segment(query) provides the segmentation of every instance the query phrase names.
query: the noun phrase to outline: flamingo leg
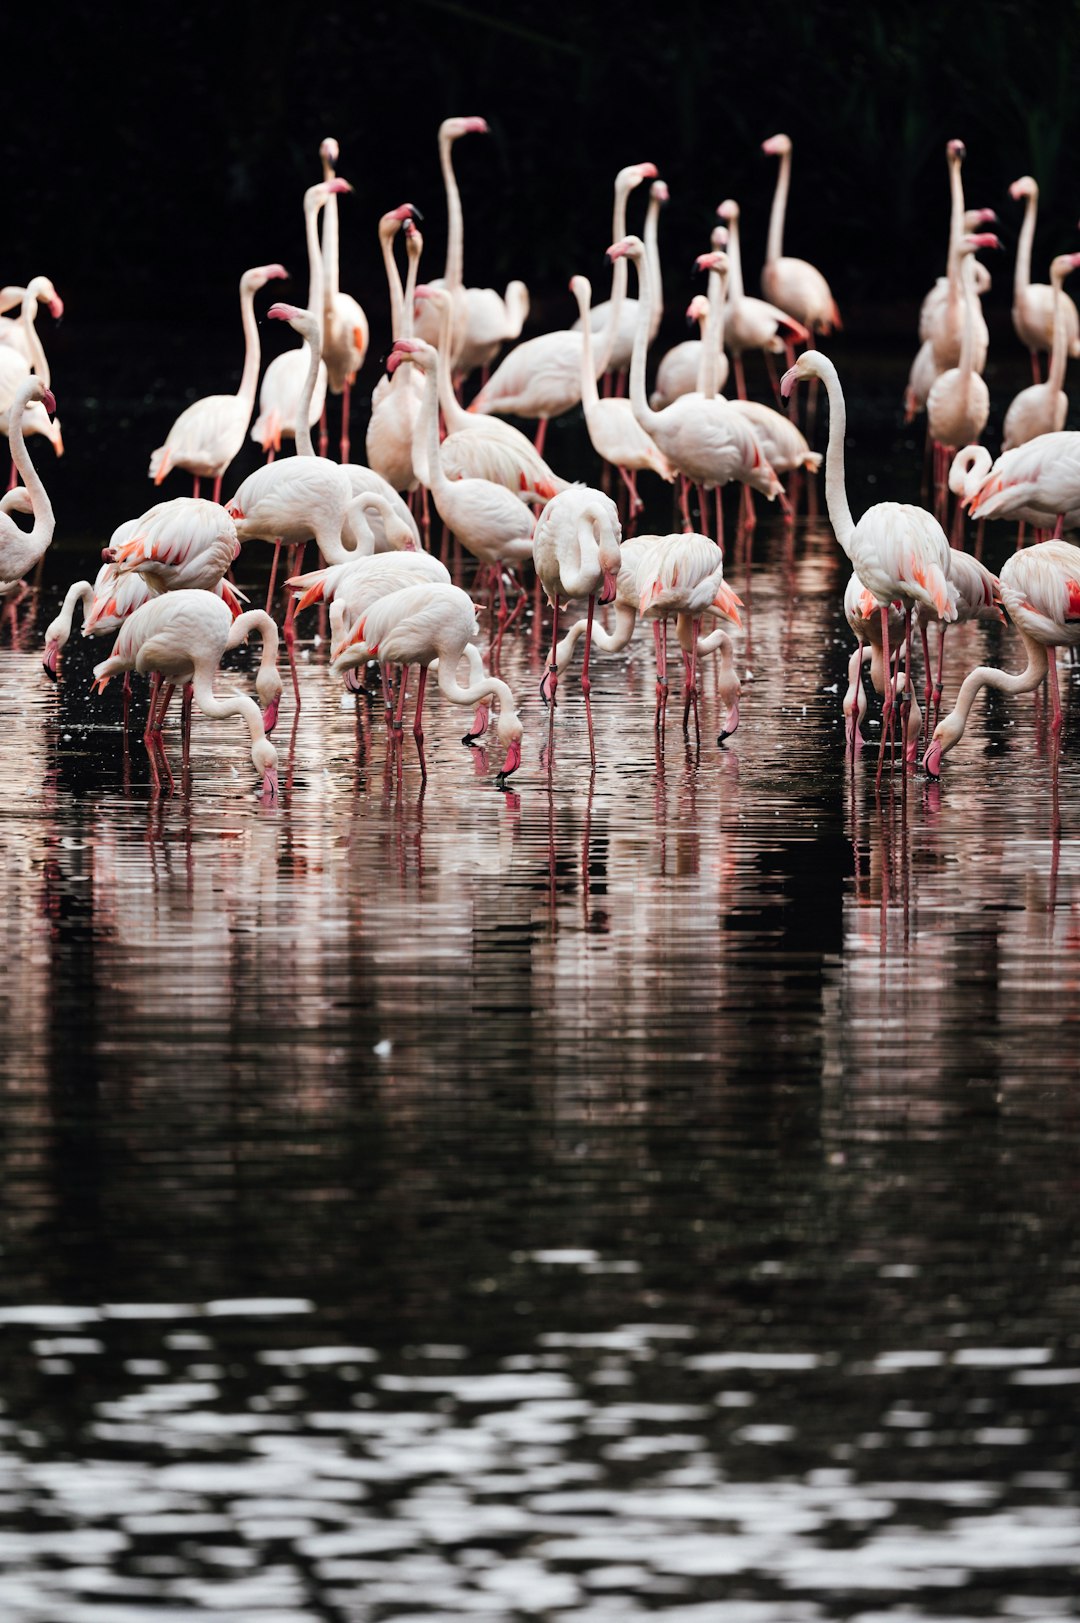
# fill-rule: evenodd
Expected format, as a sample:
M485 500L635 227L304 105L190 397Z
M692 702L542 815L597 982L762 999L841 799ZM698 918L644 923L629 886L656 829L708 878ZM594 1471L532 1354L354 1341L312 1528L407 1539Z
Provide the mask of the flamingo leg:
M932 667L926 625L921 618L919 626L922 644L924 663L924 688L925 703L928 708L931 701L933 690L931 671Z
M343 465L349 462L351 445L349 434L351 385L347 378L343 386L342 403L342 428L340 444L340 460Z
M421 769L422 778L425 782L427 778L426 764L424 750L424 734L422 722L422 714L427 676L427 667L422 665L419 669L417 700L413 731L417 747Z
M691 532L693 528L689 507L688 496L688 482L682 477L680 481L679 499L683 522L684 532Z
M1051 729L1056 739L1060 735L1064 722L1060 695L1057 668L1056 648L1050 646L1048 650L1048 673L1053 712Z
M151 676L151 684L146 724L143 737L144 744L149 748L151 744L154 727L154 719L158 694L161 684L161 678L160 673L154 672Z
M667 690L666 658L665 623L658 619L653 621L653 627L656 667L656 696L655 729L660 730L662 710L666 702Z
M220 504L223 474L218 474L215 479L213 489L213 500L216 504Z
M625 486L629 496L628 511L628 518L631 524L643 506L637 492L635 478L625 467L618 466L617 471Z
M905 614L905 683L901 707L903 723L901 733L903 762L907 763L909 742L908 734L910 725L912 690L912 611L909 605Z
M556 693L558 682L557 652L559 614L559 602L557 592L553 604L552 644L551 653L540 686L541 699L553 712L556 705ZM539 576L536 583L539 589ZM553 728L553 714L551 724Z
M327 402L325 396L319 422L319 456L325 458L327 453L328 442Z
M886 688L882 719L882 733L880 743L878 764L875 782L876 789L880 789L886 746L886 735L891 733L894 690L889 648L888 603L880 608L882 632L883 663L886 676Z
M933 690L934 716L934 723L937 723L943 692L943 674L945 634L947 629L947 625L943 622L940 627L937 669L936 679Z
M282 541L280 537L275 542L274 552L266 601L265 611L270 615L273 600Z
M1033 380L1034 384L1038 385L1042 382L1039 358L1037 350L1030 350L1030 356Z
M392 728L395 735L400 735L403 731L403 719L404 709L407 697L407 688L408 666L402 665L400 671L396 707L392 723Z
M182 755L184 766L188 764L190 752L193 691L193 685L190 681L183 685L181 719Z
M534 447L538 455L543 455L548 419L541 416L534 442Z
M724 552L724 532L722 498L722 486L718 484L714 489L716 520L716 540L722 556Z
M747 397L744 371L741 352L735 354L733 358L738 398L745 401Z
M200 496L201 481L199 476L195 475L193 478L193 498L198 499Z

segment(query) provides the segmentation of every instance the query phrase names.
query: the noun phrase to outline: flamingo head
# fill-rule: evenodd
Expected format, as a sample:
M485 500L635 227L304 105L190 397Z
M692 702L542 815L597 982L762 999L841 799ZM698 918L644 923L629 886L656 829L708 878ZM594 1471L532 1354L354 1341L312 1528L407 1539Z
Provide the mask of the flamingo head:
M708 315L709 307L708 300L705 295L699 294L694 296L686 310L686 320L691 326L702 321Z
M1073 253L1056 256L1051 264L1050 270L1051 280L1060 283L1080 264L1080 254Z
M446 119L440 127L439 134L452 141L470 133L478 133L485 134L490 133L489 125L483 117L474 116L470 117L453 117Z
M923 767L931 777L940 777L941 761L943 756L952 748L962 735L965 723L950 716L942 719L936 727L929 746L923 758Z
M732 199L725 199L717 208L716 212L718 217L728 224L738 223L740 216L740 209L738 203Z
M661 179L656 179L650 187L650 198L655 200L662 204L665 204L670 201L670 193L667 184Z
M1009 185L1009 195L1015 201L1038 196L1038 185L1032 176L1024 175Z
M721 250L716 250L709 253L699 255L695 261L695 270L699 272L712 271L726 273L728 269L728 256Z
M718 225L711 230L710 237L710 242L713 250L725 249L728 245L730 238L730 234L726 226Z
M966 156L966 148L964 143L958 139L952 139L947 144L947 156L950 161L963 162Z
M501 790L507 787L506 779L521 766L521 739L523 730L520 718L516 712L505 712L500 709L497 724L497 732L500 742L508 745L506 757L502 768L496 779L496 786Z
M400 339L395 342L387 361L387 371L392 375L402 363L411 362L418 365L424 372L433 371L437 363L437 354L434 348L421 340L413 339Z
M278 792L277 773L278 756L274 746L267 738L263 737L255 740L252 746L251 754L253 763L256 769L264 774L263 791L264 798L271 799L276 798Z
M334 167L339 160L340 150L337 140L331 137L326 137L320 144L319 153L325 167ZM328 174L327 178L331 178Z
M804 351L797 359L794 365L783 375L780 385L781 395L785 398L789 397L796 383L812 377L821 375L815 359L817 351Z
M281 302L275 302L267 312L268 319L285 321L313 347L321 347L321 330L318 318L304 308Z
M20 388L20 392L24 397L27 404L34 402L40 402L50 416L54 416L57 408L55 397L50 389L46 387L38 377L32 375Z
M616 191L628 191L634 189L646 180L655 180L658 176L658 169L654 163L648 162L625 166L617 174L615 183Z
M640 264L644 257L644 245L640 238L630 235L622 239L608 248L607 253L608 259L614 261L621 258L629 258Z
M431 300L438 310L450 304L451 294L446 288L424 283L417 285L414 290L414 297L418 300Z
M718 737L718 746L722 746L737 731L739 724L739 697L737 693L728 709L721 731Z
M784 156L792 151L792 143L790 137L785 134L776 134L763 142L761 149L763 153L773 156Z
M326 203L330 197L351 192L353 189L350 183L338 177L334 177L316 184L308 188L304 195L304 211L319 211Z
M423 216L420 210L413 204L406 202L384 215L382 219L393 220L404 223L410 221L423 222Z
M964 227L967 232L977 230L979 226L996 224L998 219L995 210L988 208L979 208L966 211L964 215Z
M58 663L60 650L60 642L58 636L53 636L48 642L42 660L43 670L54 682L57 678Z
M585 276L575 275L570 280L569 289L572 295L583 305L590 305L592 290L590 281Z
M1002 245L998 237L991 233L975 233L963 237L961 244L961 253L974 253L984 249L1000 249Z
M254 267L243 274L242 283L245 287L258 291L270 281L280 279L289 279L289 274L282 264L275 263Z
M992 466L991 454L985 447L978 445L969 445L956 453L949 470L948 481L950 491L961 498L965 506Z

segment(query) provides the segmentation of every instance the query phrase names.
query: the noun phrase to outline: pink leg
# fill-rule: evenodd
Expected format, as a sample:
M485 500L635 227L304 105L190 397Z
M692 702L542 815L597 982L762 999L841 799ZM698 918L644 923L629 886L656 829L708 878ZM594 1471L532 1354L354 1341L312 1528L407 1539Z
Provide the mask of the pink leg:
M1041 383L1042 380L1038 353L1034 350L1030 350L1030 355L1033 381L1036 385Z
M540 418L538 427L534 442L534 446L538 455L542 456L543 454L547 428L547 418Z
M216 504L220 504L223 477L220 473L215 479L213 489L213 500Z
M902 761L907 763L909 742L908 736L910 721L912 694L912 612L909 606L906 612L905 621L905 659L906 679L901 708L902 712L902 727L901 731Z
M1063 538L1064 520L1065 516L1064 513L1058 513L1056 522L1051 539L1059 539Z
M549 705L553 711L556 705L556 692L558 683L557 652L559 613L558 595L553 606L552 649L540 686L540 696L545 705ZM536 583L539 589L539 577Z
M297 711L302 707L294 648L296 639L294 623L295 619L296 597L290 594L285 616L282 635L288 657ZM300 542L294 549L290 573L295 576L300 570L306 543Z
M198 499L200 496L201 481L198 475L193 477L193 498Z
M1060 696L1056 655L1056 648L1050 647L1048 651L1048 673L1053 712L1051 727L1055 738L1061 733L1063 726L1063 715Z
M925 705L929 707L933 690L931 671L931 660L926 627L925 623L920 619L920 632L924 661L924 689Z
M716 518L716 527L715 538L722 554L724 553L724 532L722 498L722 487L718 484L714 490Z
M270 615L273 600L280 553L282 544L281 537L275 541L274 552L266 601L265 612Z
M889 649L888 604L880 609L881 617L883 660L886 677L886 689L882 719L882 726L878 765L875 783L876 788L880 788L881 779L886 749L886 734L891 732L894 691Z
M741 353L736 353L734 357L734 368L736 380L737 394L738 398L744 401L747 397L744 371Z
M351 444L349 434L351 384L346 380L343 387L342 404L342 429L340 445L340 459L342 464L348 463L350 459Z
M590 596L588 600L587 623L581 680L581 684L586 716L590 749L590 759L595 763L595 744L592 721L590 701L591 681L589 675L589 661L591 649L593 623L595 607L595 596Z
M666 703L667 689L666 660L666 642L664 636L666 624L659 620L655 620L653 626L656 667L656 705L655 726L659 730L663 705Z
M188 762L190 750L193 687L192 683L188 682L183 685L181 719L182 755L184 765Z
M157 700L161 682L160 673L154 672L151 676L151 683L146 725L143 736L145 745L149 748L152 741Z
M693 529L688 500L688 482L684 478L680 478L679 500L683 519L684 531L689 533Z
M403 731L403 717L407 694L408 665L403 665L400 671L396 710L392 722L393 733L399 736Z
M425 693L427 674L427 666L420 666L419 671L417 700L413 732L417 746L423 780L426 781L427 776L424 749L424 735L422 721L422 712Z
M327 453L328 441L327 402L325 396L319 423L319 457L325 457Z

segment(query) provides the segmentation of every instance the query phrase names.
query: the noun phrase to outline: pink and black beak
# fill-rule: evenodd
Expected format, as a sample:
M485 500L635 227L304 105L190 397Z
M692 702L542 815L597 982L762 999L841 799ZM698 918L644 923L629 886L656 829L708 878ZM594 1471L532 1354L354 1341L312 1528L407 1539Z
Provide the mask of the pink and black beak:
M53 682L57 680L60 646L57 638L53 638L47 645L42 661L43 669Z
M262 718L265 733L269 736L277 724L280 702L280 695L271 700L264 712Z
M64 304L62 299L58 295L54 295L48 302L48 306L50 314L58 323L62 320L64 313Z
M718 737L718 746L722 747L728 738L734 735L739 725L739 701L737 697L728 711L724 721L723 727Z
M268 769L264 775L261 797L264 803L269 804L279 799L279 783L276 769Z
M496 788L503 791L508 787L507 780L521 765L521 745L519 739L513 739L509 746L506 758L502 769L496 778Z
M54 417L56 413L57 408L55 396L50 389L46 388L43 393L42 398L42 403L50 417Z
M931 742L924 756L922 764L928 775L934 778L939 778L941 769L942 746L939 740L935 738Z
M617 576L615 571L604 571L602 585L599 597L600 603L606 604L615 600L617 588Z
M490 713L489 706L485 703L481 703L476 712L471 730L463 736L462 743L471 747L475 744L476 740L483 737L486 733L490 722Z

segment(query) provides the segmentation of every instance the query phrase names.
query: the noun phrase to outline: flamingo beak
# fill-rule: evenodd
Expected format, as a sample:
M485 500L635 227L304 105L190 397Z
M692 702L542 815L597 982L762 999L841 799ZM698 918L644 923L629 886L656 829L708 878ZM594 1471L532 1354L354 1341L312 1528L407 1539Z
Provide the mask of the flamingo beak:
M496 787L504 790L507 786L506 779L521 766L521 749L520 740L514 739L510 744L503 767L496 780Z
M57 638L53 638L48 644L42 662L44 671L54 682L57 678L59 651L59 642Z
M604 571L602 587L599 600L603 605L615 601L617 585L617 577L614 571Z
M940 776L942 749L940 741L935 738L931 743L923 759L923 767L931 777L937 778Z
M737 697L728 711L720 734L718 738L718 745L722 746L737 730L739 725L739 701Z
M279 783L276 769L269 769L264 775L262 791L262 800L268 804L279 798Z
M277 724L280 701L280 695L271 701L263 713L262 719L265 732L268 736Z
M63 301L59 296L55 296L48 301L48 306L51 316L58 322L62 319L64 312L64 306Z
M780 383L780 390L782 397L787 398L789 397L798 379L796 368L792 366L783 376Z

